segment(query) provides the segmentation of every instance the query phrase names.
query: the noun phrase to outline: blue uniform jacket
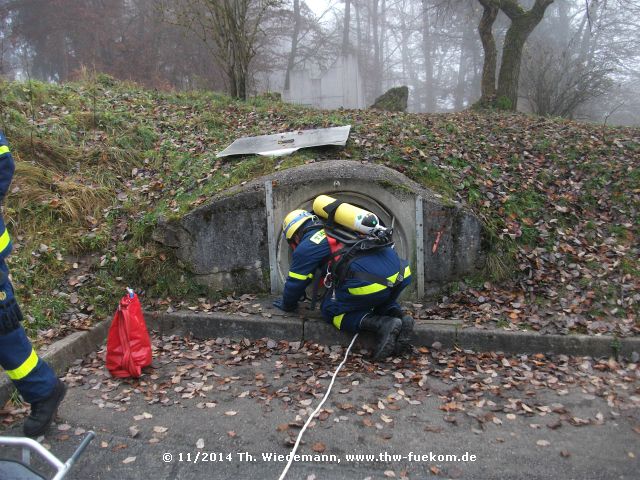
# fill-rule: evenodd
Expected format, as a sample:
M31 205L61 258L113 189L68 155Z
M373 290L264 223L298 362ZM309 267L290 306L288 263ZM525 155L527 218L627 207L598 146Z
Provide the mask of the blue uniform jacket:
M3 201L9 189L15 168L14 161L9 149L8 143L2 131L0 131L0 201ZM6 258L10 253L12 246L11 242L1 211L0 212L0 259Z
M293 309L313 279L317 269L328 261L331 253L329 244L324 231L321 226L306 233L300 243L294 251L289 273L285 283L283 295L283 304L286 309ZM350 265L350 271L364 271L382 278L389 278L400 272L408 276L408 264L399 258L394 249L390 248L384 248L356 258ZM375 285L371 288L372 283L356 278L347 278L336 290L336 292L351 295L365 295L379 291L387 287Z

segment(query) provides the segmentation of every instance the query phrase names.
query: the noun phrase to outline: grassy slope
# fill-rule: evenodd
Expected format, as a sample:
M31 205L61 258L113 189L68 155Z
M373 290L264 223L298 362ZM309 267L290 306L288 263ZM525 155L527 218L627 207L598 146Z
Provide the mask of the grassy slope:
M396 114L368 111L316 111L259 98L243 104L213 93L165 93L144 90L102 76L67 85L0 83L0 126L9 138L18 166L11 194L4 205L17 246L10 265L31 333L59 334L60 329L80 328L111 313L126 284L146 290L148 300L197 302L196 298L213 294L196 285L170 255L149 239L158 215L177 216L206 201L211 194L258 175L322 158L340 158L385 163L446 197L464 201L484 219L494 244L485 278L470 279L435 308L436 313L466 317L468 322L508 324L514 323L545 330L551 317L563 319L559 330L636 332L640 281L638 214L640 203L640 129L611 128L512 114L466 112L446 115ZM352 123L353 129L347 148L305 149L281 161L252 157L217 160L214 154L237 137Z

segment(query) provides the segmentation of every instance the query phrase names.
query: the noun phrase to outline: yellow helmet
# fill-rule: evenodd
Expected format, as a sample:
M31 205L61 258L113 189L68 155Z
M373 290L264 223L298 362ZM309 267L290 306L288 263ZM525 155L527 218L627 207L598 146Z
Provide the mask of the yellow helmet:
M285 216L282 229L283 231L283 235L287 241L291 241L292 238L298 229L307 221L314 217L310 212L300 209L296 209L291 212Z

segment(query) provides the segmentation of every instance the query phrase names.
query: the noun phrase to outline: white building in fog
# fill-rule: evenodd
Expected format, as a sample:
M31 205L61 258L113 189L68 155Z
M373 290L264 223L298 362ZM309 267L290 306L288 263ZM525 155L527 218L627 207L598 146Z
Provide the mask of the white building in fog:
M356 55L341 56L329 69L316 79L309 70L295 70L290 73L290 89L283 92L283 101L324 109L335 109L339 108L356 109L365 108L364 92Z

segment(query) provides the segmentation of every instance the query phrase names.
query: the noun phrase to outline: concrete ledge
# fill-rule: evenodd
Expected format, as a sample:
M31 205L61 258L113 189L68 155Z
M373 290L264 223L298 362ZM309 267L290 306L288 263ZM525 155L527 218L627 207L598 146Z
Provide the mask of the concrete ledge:
M158 312L144 312L148 328L158 330L161 334L176 333L184 335L191 334L197 338L207 338L226 337L254 339L268 337L275 340L285 339L293 341L299 341L303 339L303 319L288 317L277 317L267 318L255 315L244 317L218 313L207 314L187 312L166 313Z
M414 332L413 345L430 347L435 342L439 342L443 348L457 347L477 351L498 351L515 354L528 353L563 354L577 356L603 357L618 354L628 358L634 351L640 353L640 337L617 338L609 336L566 335L544 335L532 332L519 332L500 330L485 330L473 328L461 328L449 325L426 324L417 324ZM199 338L229 337L254 339L268 337L274 340L306 340L329 345L348 345L353 335L339 331L324 321L315 319L303 319L296 317L276 317L268 318L252 315L245 317L216 313L208 314L207 313L144 313L150 328L155 328L164 334L175 332L182 333L190 333ZM366 334L359 337L358 343L365 348L371 348L373 344L371 336Z
M111 318L101 322L88 331L82 331L76 332L43 348L39 349L38 354L51 365L57 375L61 375L76 359L81 358L94 351L106 341L108 330L111 323ZM0 404L3 405L10 397L14 389L12 382L4 374L0 379Z
M421 325L415 330L416 344L431 345L436 341L440 342L445 348L450 348L455 345L461 348L477 351L499 351L516 354L525 353L566 354L566 355L601 357L618 354L629 358L634 351L640 352L640 337L617 338L609 336L567 335L544 335L532 332L509 331L503 330L485 330L473 328L457 328L449 326L429 326Z

